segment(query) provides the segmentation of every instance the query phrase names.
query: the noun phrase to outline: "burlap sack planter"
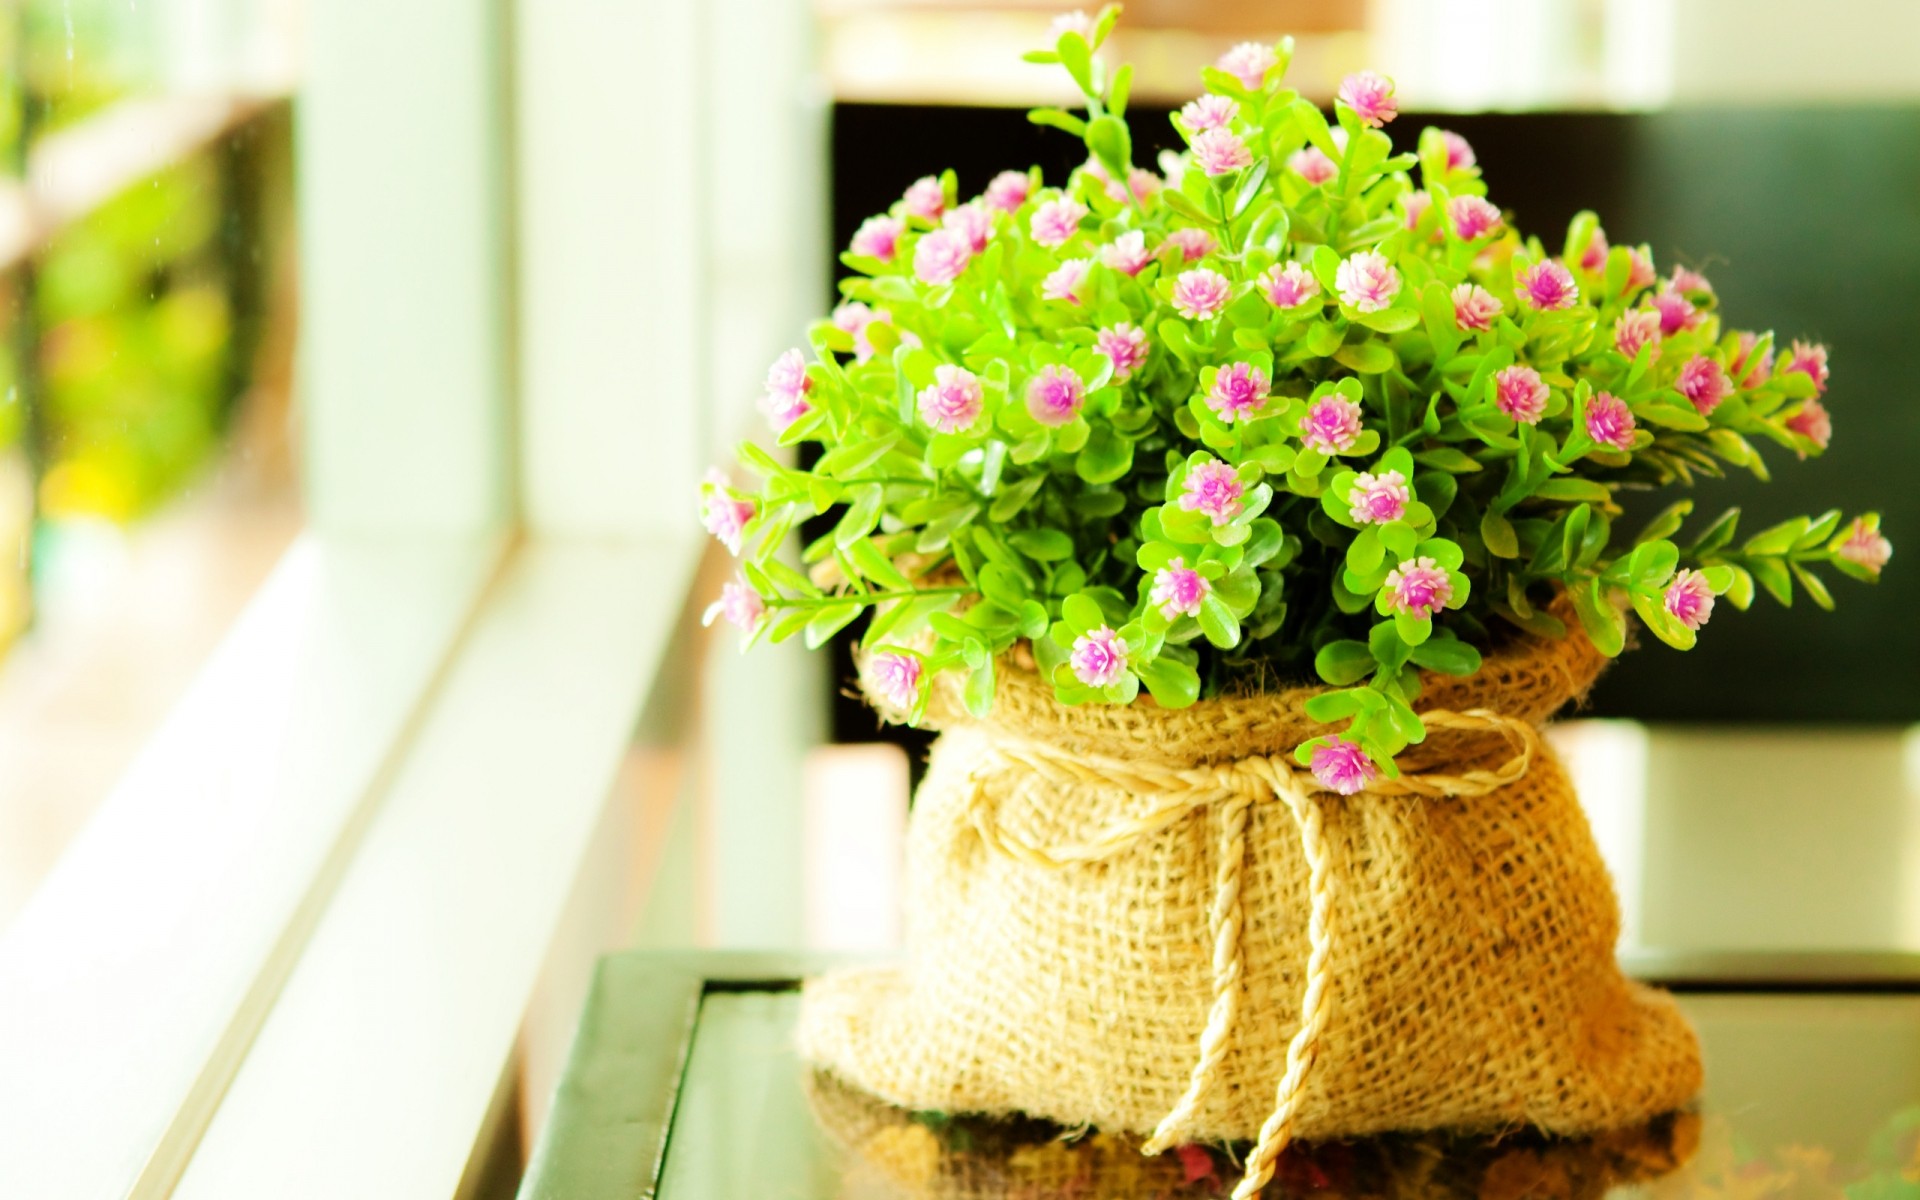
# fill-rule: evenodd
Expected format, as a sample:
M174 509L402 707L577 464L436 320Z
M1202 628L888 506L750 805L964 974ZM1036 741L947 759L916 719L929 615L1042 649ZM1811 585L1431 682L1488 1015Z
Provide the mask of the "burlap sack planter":
M1429 677L1420 705L1433 735L1401 757L1405 775L1348 798L1321 791L1290 759L1298 743L1327 732L1301 711L1317 687L1202 702L1186 710L1060 706L1032 673L1007 669L988 718L970 718L949 681L937 681L927 720L942 732L909 821L906 964L841 972L807 983L799 1035L807 1059L894 1105L953 1113L1023 1113L1069 1126L1150 1135L1149 1151L1187 1142L1256 1141L1242 1195L1261 1185L1286 1141L1412 1130L1532 1128L1559 1135L1628 1127L1689 1102L1702 1080L1696 1038L1669 997L1625 980L1613 959L1619 915L1610 880L1564 770L1538 736L1538 725L1590 686L1604 660L1576 633L1557 643L1526 639L1491 654L1474 678Z

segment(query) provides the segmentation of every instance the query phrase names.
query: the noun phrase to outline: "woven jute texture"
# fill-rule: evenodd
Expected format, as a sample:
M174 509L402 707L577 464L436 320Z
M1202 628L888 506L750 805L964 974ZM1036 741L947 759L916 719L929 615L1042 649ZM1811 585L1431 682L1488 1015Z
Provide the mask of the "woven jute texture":
M1630 1126L1688 1103L1702 1080L1696 1039L1669 997L1626 981L1613 960L1619 916L1610 881L1565 772L1536 734L1538 725L1590 686L1604 660L1576 633L1561 641L1524 640L1491 655L1472 679L1429 677L1419 706L1434 734L1400 759L1405 775L1348 798L1326 793L1290 764L1293 747L1327 731L1303 714L1315 687L1206 701L1184 710L1059 706L1033 675L1007 669L988 718L968 717L954 688L938 684L927 717L941 733L909 822L906 965L833 973L806 984L799 1035L805 1058L892 1104L947 1113L1022 1113L1070 1127L1144 1135L1150 1152L1189 1142L1255 1141L1240 1196L1256 1193L1289 1140L1341 1138L1397 1130L1533 1130L1567 1136Z

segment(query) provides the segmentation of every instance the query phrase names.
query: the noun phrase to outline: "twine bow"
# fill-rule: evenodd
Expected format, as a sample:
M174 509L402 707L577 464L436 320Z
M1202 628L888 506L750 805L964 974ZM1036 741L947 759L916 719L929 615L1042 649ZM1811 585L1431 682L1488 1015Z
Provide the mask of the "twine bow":
M1291 1141L1306 1082L1332 1011L1333 887L1319 783L1281 756L1257 755L1214 766L1188 767L1070 754L1033 741L994 745L1000 767L1021 767L1054 783L1112 788L1156 801L1147 811L1114 823L1083 842L1040 846L1001 827L985 785L988 770L976 770L966 812L985 845L1009 859L1041 869L1059 869L1111 859L1198 810L1220 807L1219 856L1209 923L1213 937L1212 1002L1188 1086L1142 1149L1154 1155L1182 1142L1219 1073L1238 1014L1244 969L1242 892L1247 854L1246 833L1252 804L1271 797L1285 803L1297 823L1309 876L1309 946L1299 1028L1288 1044L1285 1071L1276 1088L1275 1107L1262 1126L1233 1200L1250 1200L1271 1179L1277 1157ZM1490 732L1504 737L1514 753L1495 770L1413 774L1376 780L1363 790L1379 796L1481 796L1522 779L1539 749L1538 733L1531 724L1484 709L1424 712L1422 719L1429 731Z

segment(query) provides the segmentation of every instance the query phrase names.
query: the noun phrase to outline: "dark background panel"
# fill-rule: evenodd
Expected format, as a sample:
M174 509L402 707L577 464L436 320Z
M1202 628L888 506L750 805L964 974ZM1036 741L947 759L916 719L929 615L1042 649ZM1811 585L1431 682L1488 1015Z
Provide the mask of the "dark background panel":
M1682 655L1655 644L1622 659L1595 691L1591 712L1669 722L1910 722L1920 720L1920 560L1907 547L1920 542L1920 281L1920 108L1804 110L1718 110L1656 114L1405 114L1389 130L1406 146L1426 123L1455 129L1474 145L1495 201L1514 213L1519 227L1557 249L1574 212L1594 208L1615 244L1650 244L1662 272L1683 263L1710 275L1730 325L1825 341L1832 349L1835 444L1823 458L1802 463L1771 446L1772 485L1742 477L1705 481L1695 492L1701 522L1736 504L1748 532L1804 511L1878 509L1897 552L1884 584L1874 588L1835 578L1838 613L1820 613L1802 596L1791 613L1762 598L1744 615L1723 604L1695 650ZM1018 109L847 104L835 109L832 145L833 236L842 247L863 218L884 209L916 177L953 167L963 195L976 194L998 170L1038 164L1055 183L1083 158L1073 138L1030 125ZM1130 116L1141 163L1178 141L1163 110L1136 109ZM835 712L836 737L872 738L874 717L843 695ZM1630 516L1663 507L1673 495L1629 497ZM839 648L837 689L846 680L845 646Z

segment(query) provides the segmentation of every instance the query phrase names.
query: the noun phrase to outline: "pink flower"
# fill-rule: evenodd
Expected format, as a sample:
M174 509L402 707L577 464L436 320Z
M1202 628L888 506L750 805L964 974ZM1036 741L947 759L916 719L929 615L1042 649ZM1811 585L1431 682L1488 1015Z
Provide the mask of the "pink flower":
M940 229L922 236L915 249L913 268L916 278L926 285L935 286L951 284L963 273L971 259L972 253L964 236L952 230Z
M1336 273L1336 283L1342 302L1362 312L1375 312L1387 308L1401 288L1400 276L1383 255L1374 251L1363 251L1351 255L1340 263Z
M1351 518L1359 524L1382 524L1398 520L1404 515L1413 498L1405 477L1399 470L1390 470L1377 475L1363 473L1356 475L1349 497Z
M1156 173L1136 166L1129 172L1129 187L1135 198L1143 203L1151 199L1164 186L1163 181Z
M1663 603L1665 610L1690 630L1696 630L1709 621L1714 604L1714 595L1703 574L1694 569L1682 569L1676 573L1665 591Z
M767 392L763 405L776 429L783 429L808 411L810 406L805 398L813 385L806 373L804 359L799 349L790 349L779 356L769 368L765 384Z
M1599 445L1622 451L1630 449L1633 445L1636 425L1632 412L1624 401L1607 392L1600 392L1593 395L1588 405L1585 420L1586 431L1591 439Z
M1816 395L1824 393L1829 379L1828 350L1824 345L1807 343L1796 339L1791 345L1789 357L1780 370L1784 372L1798 372L1808 375L1815 383Z
M1849 527L1844 539L1836 549L1837 555L1862 567L1877 576L1890 559L1892 552L1891 542L1881 534L1876 526L1863 517L1855 519Z
M1477 162L1475 154L1467 140L1455 132L1442 130L1439 134L1446 151L1446 168L1450 172L1474 166Z
M920 415L934 429L943 433L957 433L971 426L980 415L984 402L982 385L973 373L959 366L942 363L934 368L934 381L919 392L917 402Z
M1537 424L1543 415L1549 399L1549 389L1535 369L1524 365L1513 365L1505 368L1495 374L1495 403L1501 412L1518 422L1529 425Z
M1070 668L1075 677L1088 687L1103 688L1116 683L1125 672L1130 646L1110 627L1104 625L1075 639L1069 657Z
M1196 570L1186 567L1182 557L1173 557L1167 566L1156 572L1148 602L1157 607L1163 616L1170 621L1182 615L1197 616L1205 599L1212 589L1209 581Z
M1388 606L1390 610L1418 618L1430 617L1447 606L1453 596L1453 586L1449 572L1430 557L1423 556L1410 560L1405 560L1388 573L1383 586L1388 595Z
M1220 57L1215 64L1219 69L1233 76L1250 92L1258 92L1264 89L1266 73L1279 62L1270 46L1246 41L1235 46Z
M1454 288L1451 294L1456 324L1462 330L1486 331L1490 329L1494 319L1504 310L1501 302L1483 287L1470 283L1461 283Z
M1147 337L1144 330L1128 322L1122 322L1111 327L1102 329L1096 337L1095 352L1107 358L1113 365L1113 378L1119 382L1124 382L1143 365L1148 355Z
M1030 218L1029 229L1032 239L1044 247L1058 247L1070 240L1078 231L1080 221L1088 215L1088 209L1076 200L1064 197L1044 202Z
M1832 427L1829 413L1818 398L1808 400L1791 416L1784 421L1786 428L1811 440L1817 449L1823 451L1830 445Z
M1652 286L1656 279L1655 270L1650 250L1644 246L1628 249L1629 267L1626 291L1630 293Z
M1740 332L1738 336L1736 350L1729 365L1730 373L1737 378L1742 388L1755 388L1771 376L1774 358L1772 346L1768 345L1766 351L1755 359L1754 355L1760 336L1752 332Z
M945 198L941 183L933 176L925 176L915 181L904 193L904 210L909 216L932 220L938 220L945 208Z
M1048 365L1031 379L1026 390L1026 403L1028 411L1039 424L1056 427L1070 423L1078 414L1085 401L1085 384L1076 371L1064 365Z
M867 327L878 317L868 305L857 301L848 301L837 306L832 310L831 319L833 324L851 336L857 362L864 362L871 358L873 350L867 335Z
M1603 269L1609 253L1610 247L1603 230L1596 228L1587 245L1582 252L1579 262L1581 269L1589 273L1596 273Z
M1229 97L1208 93L1186 103L1180 110L1180 118L1190 132L1196 133L1229 125L1239 113L1239 103Z
M1084 300L1083 292L1092 263L1092 258L1079 258L1064 261L1044 279L1041 290L1043 299L1052 300L1062 300L1077 305Z
M1195 136L1191 144L1191 151L1204 173L1211 177L1227 174L1247 167L1252 161L1251 153L1243 140L1226 128L1211 128Z
M1678 267L1673 272L1668 282L1668 287L1672 290L1683 294L1692 293L1704 293L1711 294L1713 290L1708 280L1701 274L1685 267Z
M1309 145L1291 154L1287 160L1287 167L1314 185L1324 184L1335 177L1338 172L1337 164L1318 147Z
M1362 71L1347 76L1338 89L1337 99L1346 104L1365 125L1377 128L1397 117L1397 105L1392 80L1372 71Z
M1701 415L1708 415L1733 392L1733 385L1719 364L1704 356L1696 355L1688 360L1681 370L1675 384L1676 389L1690 401Z
M899 711L910 712L917 706L920 696L924 664L917 655L891 651L882 651L874 654L869 659L866 672L869 683L887 705Z
M1298 262L1290 261L1284 264L1273 264L1259 278L1258 285L1265 296L1276 308L1291 309L1306 303L1320 294L1320 285L1310 272Z
M1072 10L1055 16L1049 25L1056 41L1061 34L1068 32L1077 33L1091 45L1095 26L1095 21L1082 10Z
M1263 406L1270 393L1270 382L1267 373L1256 366L1243 362L1234 362L1220 368L1206 398L1207 405L1227 424L1250 417Z
M1431 207L1433 197L1427 192L1423 190L1409 193L1401 199L1405 214L1405 227L1410 230L1416 228L1422 218Z
M850 243L850 249L853 254L878 259L884 262L891 262L895 258L899 239L904 230L904 224L900 219L887 216L875 216L864 221L854 235Z
M1482 197L1473 195L1455 196L1448 201L1447 210L1450 222L1457 237L1464 241L1472 241L1496 229L1503 222L1500 210Z
M1203 320L1215 316L1226 304L1230 296L1230 284L1224 275L1207 268L1194 268L1181 273L1175 280L1171 298L1172 305L1180 314L1190 319Z
M756 508L754 502L734 496L729 489L729 478L717 468L708 472L702 490L702 518L705 528L736 556L740 554L744 527L755 516Z
M709 626L718 618L723 618L743 631L751 633L766 613L766 605L757 592L743 582L731 581L723 585L720 598L708 607L703 614L702 623Z
M1642 348L1651 345L1657 348L1661 340L1661 318L1659 313L1652 309L1641 308L1623 313L1616 322L1614 333L1614 347L1629 359L1636 358Z
M1008 213L1014 213L1026 202L1031 188L1031 181L1027 173L1009 170L998 173L990 182L983 194L984 203L989 207Z
M1233 468L1222 462L1209 460L1193 466L1187 474L1178 503L1183 510L1201 512L1209 516L1212 524L1217 526L1229 523L1243 510L1244 485Z
M993 232L992 217L981 202L970 202L946 212L943 218L943 227L965 238L969 251L976 254L984 250Z
M1379 769L1359 744L1345 737L1333 737L1321 741L1313 750L1310 757L1310 769L1316 780L1325 788L1341 795L1353 795L1363 790L1379 777Z
M1549 259L1524 269L1516 276L1515 284L1519 299L1534 309L1545 311L1570 308L1578 301L1579 292L1572 275L1562 263Z
M1670 336L1682 330L1695 327L1699 322L1694 305L1678 292L1663 288L1655 293L1650 302L1660 316L1662 335Z
M1102 261L1113 270L1131 276L1136 276L1153 260L1145 245L1145 234L1139 231L1130 231L1121 234L1101 251Z
M1206 230L1195 227L1186 227L1170 231L1164 244L1176 247L1180 252L1184 261L1193 262L1203 258L1215 249L1215 239Z
M1347 452L1357 441L1363 431L1360 405L1339 395L1328 395L1313 403L1301 421L1301 439L1304 447L1331 457Z

